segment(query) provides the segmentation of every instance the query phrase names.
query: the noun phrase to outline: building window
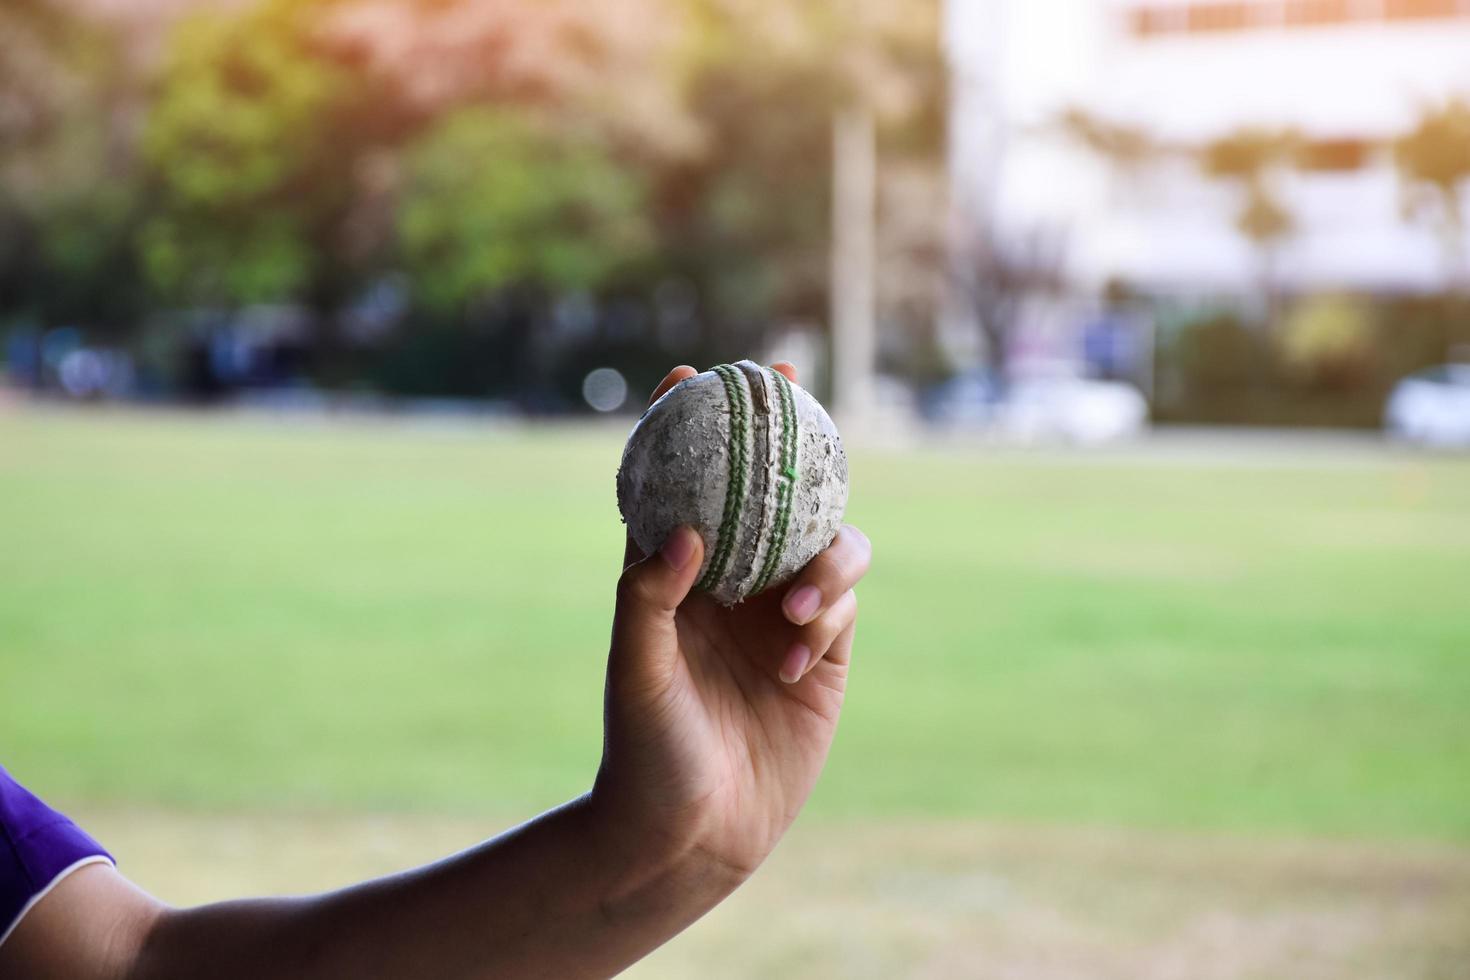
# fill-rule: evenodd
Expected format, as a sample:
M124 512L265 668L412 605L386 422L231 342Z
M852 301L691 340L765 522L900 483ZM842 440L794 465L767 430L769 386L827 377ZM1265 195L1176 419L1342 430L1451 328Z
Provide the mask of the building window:
M1141 36L1147 36L1180 32L1188 28L1187 8L1176 6L1171 7L1136 7L1131 13L1132 28L1134 33Z
M1186 28L1189 32L1239 31L1248 25L1248 3L1209 3L1207 4L1193 4L1186 8L1187 13Z
M1464 12L1465 5L1458 0L1385 0L1385 12L1388 20L1409 20L1451 17Z
M1355 19L1355 12L1348 0L1292 0L1285 5L1285 23L1292 26L1307 26L1340 23Z
M1180 4L1138 4L1127 9L1124 15L1129 32L1138 37L1183 34L1203 34L1281 27L1307 27L1358 22L1405 21L1470 17L1470 0L1273 0L1256 0L1252 2L1220 2Z

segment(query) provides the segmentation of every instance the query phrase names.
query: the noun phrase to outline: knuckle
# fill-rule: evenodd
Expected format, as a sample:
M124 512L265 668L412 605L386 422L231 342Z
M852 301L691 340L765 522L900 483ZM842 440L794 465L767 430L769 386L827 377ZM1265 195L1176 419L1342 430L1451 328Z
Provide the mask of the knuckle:
M840 578L840 566L829 550L820 553L811 560L806 568L805 579L809 584L819 584L835 580Z
M640 566L635 564L624 571L619 578L617 586L617 599L620 604L633 603L639 603L646 599L646 585L640 571Z
M807 563L806 569L801 570L801 577L792 585L792 589L800 588L804 585L815 585L824 596L827 590L822 588L823 583L832 581L833 575L832 558L824 551Z
M853 592L849 590L834 608L834 621L838 632L845 628L855 620L857 613L857 601Z
M854 620L856 613L856 598L852 592L848 591L822 615L807 627L813 639L823 648L829 645L848 628Z
M859 556L861 565L866 567L871 558L872 550L871 540L864 532L852 525L844 525L843 529Z
M817 555L812 562L814 574L818 576L831 587L840 586L831 590L833 594L845 590L865 573L868 563L868 552L860 543L862 539L854 540L851 536L840 534L832 546Z

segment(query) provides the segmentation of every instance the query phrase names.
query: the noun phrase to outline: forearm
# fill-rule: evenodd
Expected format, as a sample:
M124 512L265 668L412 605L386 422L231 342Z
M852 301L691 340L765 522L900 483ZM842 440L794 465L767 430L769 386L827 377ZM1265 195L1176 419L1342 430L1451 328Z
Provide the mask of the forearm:
M468 851L420 869L313 898L231 903L167 913L159 919L144 948L136 980L165 980L191 976L304 978L432 976L448 980L488 977L605 977L617 973L685 928L739 885L741 875L704 859L696 849L665 844L647 846L607 825L589 797L583 797Z

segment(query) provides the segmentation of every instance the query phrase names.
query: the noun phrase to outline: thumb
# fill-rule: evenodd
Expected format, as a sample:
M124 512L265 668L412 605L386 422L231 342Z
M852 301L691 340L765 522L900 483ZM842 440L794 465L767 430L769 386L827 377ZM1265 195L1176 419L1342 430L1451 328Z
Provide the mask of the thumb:
M688 527L679 527L672 532L657 552L627 566L619 581L613 632L612 659L624 670L629 670L649 680L665 680L670 676L677 654L675 612L692 589L703 559L703 541L700 535Z

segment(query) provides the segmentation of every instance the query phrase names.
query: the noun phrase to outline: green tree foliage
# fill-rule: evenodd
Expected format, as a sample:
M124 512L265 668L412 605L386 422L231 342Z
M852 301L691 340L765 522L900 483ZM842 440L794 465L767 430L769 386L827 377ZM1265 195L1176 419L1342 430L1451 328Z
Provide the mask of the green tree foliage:
M333 114L348 81L342 72L311 53L306 44L306 22L312 7L279 0L238 15L203 13L182 22L172 37L143 139L143 153L159 187L159 206L143 230L143 257L148 274L159 294L176 302L232 304L299 297L330 256L312 240L324 217L340 208L344 188L332 186L333 160L339 158Z
M647 252L649 233L637 218L644 194L614 153L613 127L592 121L581 99L583 75L570 61L606 62L602 46L585 40L588 17L536 5L294 3L272 0L239 13L198 16L180 26L172 40L142 146L161 189L161 208L144 232L144 254L153 284L173 302L241 303L295 298L329 316L362 284L402 260L417 298L439 315L509 285L533 283L549 291L595 287L608 272ZM515 45L547 54L543 66ZM446 47L444 18L459 29ZM422 79L425 62L434 62L433 85Z
M524 114L506 110L467 109L451 114L426 133L407 155L397 225L403 260L421 300L434 310L450 310L512 286L535 285L551 290L596 290L615 272L645 257L653 241L645 218L645 193L641 182L590 132L560 132Z
M80 322L109 333L124 329L140 309L144 298L137 282L132 237L143 205L134 167L118 119L125 116L130 94L115 35L80 16L71 6L44 0L18 0L0 7L0 315L17 313L45 324Z
M1179 335L1170 352L1187 382L1186 387L1192 395L1206 397L1233 396L1260 383L1269 371L1269 351L1256 330L1231 313L1220 313L1190 325Z
M117 338L125 336L145 309L149 297L139 276L135 238L144 210L137 176L131 173L112 175L75 151L94 142L87 131L70 127L66 138L59 141L68 159L78 164L32 201L30 231L35 250L29 259L29 290L34 300L32 307L45 323L84 323L99 334Z
M1350 295L1338 294L1308 296L1295 304L1284 319L1279 340L1281 359L1286 370L1295 378L1308 384L1328 388L1350 388L1363 383L1374 369L1376 335L1374 311L1366 302Z
M198 7L182 19L131 13L96 21L61 0L15 0L0 7L0 310L134 331L146 310L294 302L307 306L327 337L365 286L402 270L419 309L409 323L493 332L485 301L508 287L532 286L543 308L522 313L532 333L549 323L544 300L559 291L678 295L679 328L667 334L685 357L756 344L762 330L785 319L825 319L832 114L861 103L879 120L883 175L898 158L941 158L944 80L935 0L894 0L839 8L812 0L612 0L594 5L571 0L265 0ZM653 323L655 318L624 310L624 323ZM703 324L702 344L688 340L690 324Z

